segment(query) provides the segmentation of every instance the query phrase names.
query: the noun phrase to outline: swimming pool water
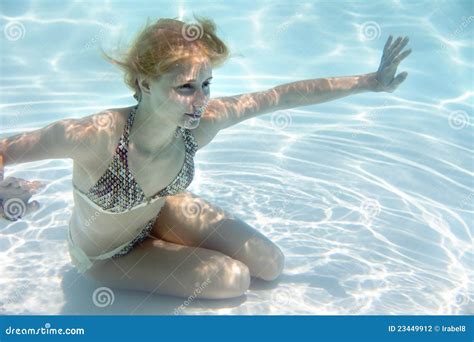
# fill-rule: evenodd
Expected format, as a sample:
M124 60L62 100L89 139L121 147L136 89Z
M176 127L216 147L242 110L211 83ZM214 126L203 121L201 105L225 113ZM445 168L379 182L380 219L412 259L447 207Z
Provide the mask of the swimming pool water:
M70 2L9 0L0 4L0 22L3 29L0 39L1 137L41 127L59 119L85 116L106 108L132 105L135 100L121 80L121 73L101 58L98 48L101 44L108 52L125 45L148 18L168 17L191 18L193 12L214 19L223 38L234 53L228 64L214 71L212 96L223 96L268 89L279 84L303 79L361 74L376 71L387 35L408 35L413 52L398 68L410 75L395 93L364 93L330 102L262 115L220 132L214 141L196 154L196 175L189 190L235 214L274 240L287 256L283 275L275 283L254 282L245 298L222 301L192 300L180 314L473 314L473 116L473 5L471 1L398 1L376 2L350 1L198 1L142 1ZM11 314L173 314L184 300L136 292L113 290L114 303L103 307L94 302L93 295L101 285L79 275L69 262L66 240L67 227L72 208L72 160L63 159L14 165L6 169L6 175L47 182L47 188L33 197L43 205L39 211L17 222L0 221L0 312Z

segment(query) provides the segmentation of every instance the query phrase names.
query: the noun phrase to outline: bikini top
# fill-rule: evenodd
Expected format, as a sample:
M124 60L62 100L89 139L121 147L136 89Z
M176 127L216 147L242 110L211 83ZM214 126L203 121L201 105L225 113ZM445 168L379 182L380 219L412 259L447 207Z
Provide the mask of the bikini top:
M132 109L123 132L115 151L113 159L106 171L97 182L86 194L73 184L74 188L78 194L89 202L99 210L114 213L120 213L132 210L138 207L145 206L163 197L173 195L183 191L190 185L194 176L194 156L198 146L193 135L189 129L178 127L176 132L177 136L183 136L185 144L185 160L183 165L175 179L167 186L152 196L148 198L140 186L136 181L128 166L128 160L127 156L128 152L129 134L135 117L137 106Z

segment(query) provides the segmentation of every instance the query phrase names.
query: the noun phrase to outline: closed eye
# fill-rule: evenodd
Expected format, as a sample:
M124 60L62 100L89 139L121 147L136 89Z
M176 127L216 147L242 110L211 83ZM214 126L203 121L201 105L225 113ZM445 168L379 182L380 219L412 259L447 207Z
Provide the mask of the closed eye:
M186 85L182 85L177 88L181 89L190 89L194 87L190 84L184 84ZM210 86L211 83L209 82L207 82L203 84L203 87L207 87Z
M177 87L177 89L184 90L192 89L194 87L191 83L187 83ZM211 84L211 82L209 81L207 81L203 83L203 87L209 87Z

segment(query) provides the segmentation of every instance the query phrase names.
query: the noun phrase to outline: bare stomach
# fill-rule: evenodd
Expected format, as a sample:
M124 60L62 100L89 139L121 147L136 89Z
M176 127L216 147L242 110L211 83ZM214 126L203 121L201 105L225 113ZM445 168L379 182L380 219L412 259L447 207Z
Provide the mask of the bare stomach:
M74 193L74 201L75 203L69 225L72 239L75 245L79 247L89 256L96 256L111 250L132 240L137 236L150 220L157 216L165 202L165 198L161 198L146 206L140 207L124 213L106 213L99 211L75 192Z

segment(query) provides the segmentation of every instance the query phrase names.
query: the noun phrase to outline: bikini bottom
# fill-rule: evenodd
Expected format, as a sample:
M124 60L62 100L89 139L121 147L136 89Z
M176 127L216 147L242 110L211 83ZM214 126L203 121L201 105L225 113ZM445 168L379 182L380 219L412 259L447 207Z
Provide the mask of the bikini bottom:
M161 212L148 222L136 237L132 240L121 245L113 250L100 255L92 257L87 255L84 251L73 243L71 235L71 229L68 227L68 242L69 252L73 265L77 268L80 273L84 273L92 267L94 261L99 260L104 260L121 257L126 255L132 251L134 247L135 247L144 241L149 235L157 218Z

